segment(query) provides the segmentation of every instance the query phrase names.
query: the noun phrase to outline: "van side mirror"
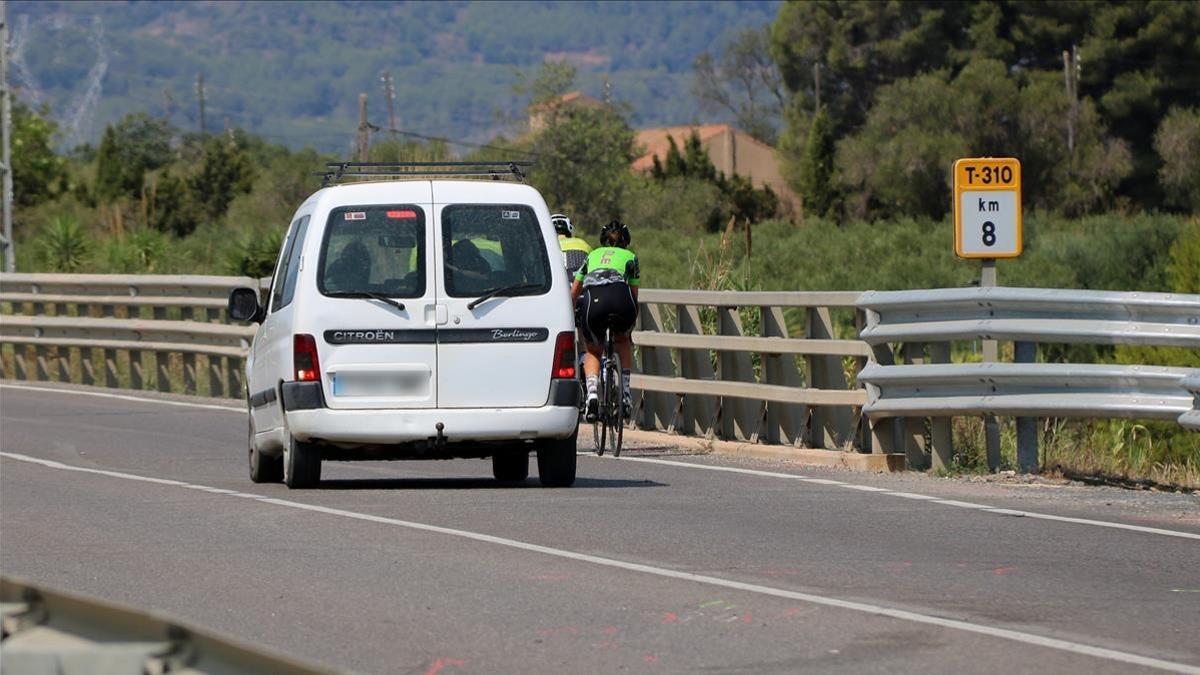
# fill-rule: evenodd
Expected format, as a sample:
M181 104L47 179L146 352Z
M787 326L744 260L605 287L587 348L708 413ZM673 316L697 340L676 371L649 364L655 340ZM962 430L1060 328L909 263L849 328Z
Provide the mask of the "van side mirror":
M230 318L239 322L261 322L264 317L266 307L261 307L258 302L258 293L254 289L243 287L238 287L231 292L227 306L227 312Z

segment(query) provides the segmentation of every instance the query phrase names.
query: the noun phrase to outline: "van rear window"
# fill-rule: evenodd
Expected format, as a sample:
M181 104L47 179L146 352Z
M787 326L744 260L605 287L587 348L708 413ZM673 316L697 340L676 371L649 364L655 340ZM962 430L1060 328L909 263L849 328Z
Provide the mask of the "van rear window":
M451 297L474 297L500 287L526 285L532 287L512 295L540 295L549 291L553 279L541 229L532 208L525 205L497 205L461 204L446 206L442 212L442 243L445 262L446 291Z
M325 231L319 262L318 287L321 292L372 292L399 298L414 298L425 296L426 281L425 212L418 206L400 204L338 207L331 212Z

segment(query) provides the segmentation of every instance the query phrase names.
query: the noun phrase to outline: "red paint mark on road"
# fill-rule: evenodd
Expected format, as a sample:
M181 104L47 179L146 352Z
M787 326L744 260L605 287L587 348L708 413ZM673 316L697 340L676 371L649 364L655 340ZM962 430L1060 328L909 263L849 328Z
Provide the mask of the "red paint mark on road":
M605 640L595 644L596 648L601 649L612 649L616 647L616 642L611 640Z
M747 624L753 623L752 622L752 616L749 614L747 614L742 617L742 623Z
M1005 566L994 569L993 572L995 575L1000 576L1004 575L1016 570L1018 568L1015 566Z
M425 672L425 675L435 675L443 671L446 667L451 666L461 667L465 665L465 661L461 659L454 659L436 658Z
M801 608L797 607L792 607L785 610L783 614L784 618L790 618L794 617L797 613L801 611Z
M606 635L613 635L617 633L620 629L615 626L608 626L603 629L603 633Z
M536 580L543 581L563 581L569 579L569 575L563 574L543 574L535 577Z
M657 655L647 653L642 655L642 659L644 663L651 664L658 663L660 659Z
M674 623L678 621L678 615L674 612L666 612L663 614L662 623L665 624L669 624Z

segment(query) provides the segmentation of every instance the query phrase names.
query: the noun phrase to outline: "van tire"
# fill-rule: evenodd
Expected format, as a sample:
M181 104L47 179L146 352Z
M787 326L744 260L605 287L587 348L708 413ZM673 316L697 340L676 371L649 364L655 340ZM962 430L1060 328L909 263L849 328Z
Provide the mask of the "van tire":
M250 416L248 427L249 476L251 481L255 483L277 483L283 480L284 476L283 460L282 456L266 456L258 449L254 441L255 433L253 417Z
M537 460L540 484L544 487L570 487L576 480L577 442L578 426L569 438L562 439L550 439L539 442L537 453Z
M529 461L528 452L524 450L507 450L498 452L492 456L493 477L499 481L509 483L521 482L527 479L529 472Z
M320 446L316 444L298 441L289 434L282 460L284 474L283 481L290 489L299 489L315 487L320 482L321 466Z

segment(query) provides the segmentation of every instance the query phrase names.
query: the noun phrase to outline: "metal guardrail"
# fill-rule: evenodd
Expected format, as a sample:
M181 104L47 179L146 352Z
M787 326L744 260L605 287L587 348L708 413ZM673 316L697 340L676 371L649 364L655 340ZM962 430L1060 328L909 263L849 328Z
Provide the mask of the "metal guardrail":
M1192 404L1180 383L1189 370L1144 365L1132 366L1036 363L1036 344L1126 344L1200 348L1200 295L993 287L864 293L857 304L866 314L867 323L860 335L874 350L874 363L858 375L870 398L863 411L870 421L872 437L884 446L902 444L911 464L924 462L918 436L926 423L919 418L973 415L1011 415L1019 418L1061 417L1178 419ZM950 342L966 340L1012 340L1017 363L950 364ZM948 418L929 421L933 465L948 465L952 451ZM1018 423L1018 464L1024 469L1037 469L1036 433ZM893 365L897 355L909 364ZM897 351L891 343L903 343Z
M1196 371L1181 381L1180 385L1192 395L1192 409L1184 412L1178 417L1178 423L1186 428L1196 431L1200 431L1200 371Z
M952 454L949 416L980 415L1177 418L1184 427L1197 428L1200 417L1180 385L1184 371L1150 366L1033 364L1036 343L1141 344L1200 348L1200 296L994 287L888 292L729 292L643 289L640 294L641 315L632 339L638 347L634 423L640 427L711 438L888 453L902 447L911 466L948 463ZM238 398L243 397L242 368L254 327L228 324L224 309L229 291L238 286L261 287L258 279L206 276L2 274L0 280L0 377L64 381ZM1020 364L951 364L951 343L968 340L1012 340ZM860 335L837 335L837 326L858 326Z
M861 340L836 338L832 312L843 311L852 319L857 292L727 292L645 289L640 292L640 326L631 337L639 349L640 372L632 377L631 387L639 392L635 422L643 428L715 438L819 448L862 447L860 408L866 403L866 393L853 384L853 374L866 364L872 352Z
M243 396L242 365L255 330L253 326L229 325L224 310L230 290L238 286L258 287L258 280L239 277L199 276L132 275L0 274L0 306L6 311L0 318L0 345L11 345L0 358L0 377L33 380L75 381L87 384L234 397Z
M293 673L301 675L331 672L202 630L147 612L73 594L65 593L7 578L0 578L0 624L3 628L0 644L0 669L13 675L40 673L79 675L96 673L140 675L175 672L224 674Z

